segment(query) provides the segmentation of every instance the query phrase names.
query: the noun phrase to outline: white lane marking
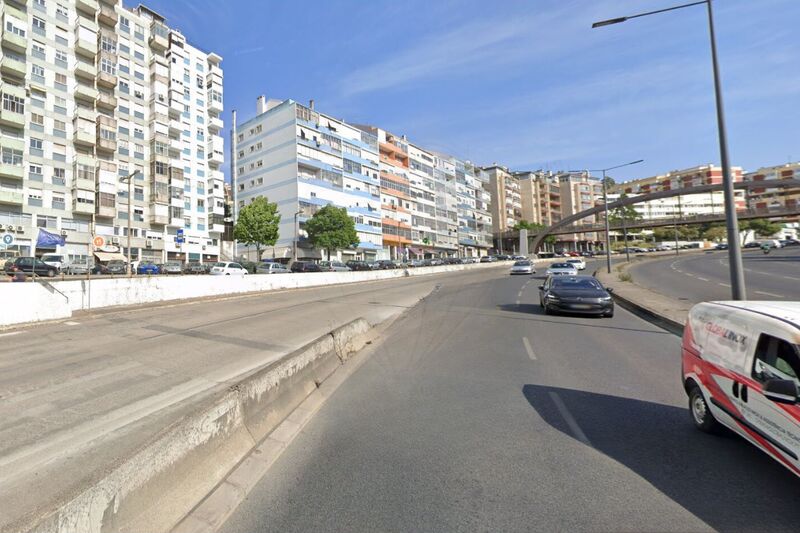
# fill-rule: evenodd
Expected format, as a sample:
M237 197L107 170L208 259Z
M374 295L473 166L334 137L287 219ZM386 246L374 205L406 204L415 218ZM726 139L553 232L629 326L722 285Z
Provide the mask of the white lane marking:
M12 332L4 333L0 334L0 337L4 337L16 335L22 333L21 331L14 331L16 332Z
M523 337L523 343L526 351L528 355L531 360L537 360L537 358L534 352L533 351L529 341L527 337Z
M709 279L698 276L697 275L697 279L703 281L708 282L709 280Z
M66 321L65 324L65 325L72 326L76 326L80 324L79 322L70 321Z
M687 272L688 273L683 273L686 275L692 277L696 277L695 275Z
M682 270L674 269L676 272L680 273L684 273Z
M778 298L784 298L784 296L764 291L760 291L756 290L755 293L773 297Z
M800 280L800 278L795 277L791 276L780 276L785 279L796 280Z
M549 395L572 432L574 437L588 446L592 447L592 445L588 438L577 423L558 394L552 391L549 391Z
M731 287L731 285L726 283L720 282L718 282L718 285L726 287Z

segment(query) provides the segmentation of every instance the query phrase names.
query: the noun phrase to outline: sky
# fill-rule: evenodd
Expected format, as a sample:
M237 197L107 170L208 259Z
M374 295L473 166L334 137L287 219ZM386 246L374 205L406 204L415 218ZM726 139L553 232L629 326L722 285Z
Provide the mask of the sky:
M592 30L591 22L673 6L686 0L540 0L488 2L484 0L308 0L304 2L267 0L148 0L144 3L166 17L169 26L180 29L194 46L223 56L226 153L232 110L237 109L240 123L254 116L257 96L303 102L314 98L317 110L352 123L369 123L398 134L406 134L411 142L483 165L496 163L518 170L565 170L600 169L643 158L645 162L609 173L622 181L720 161L706 7L700 5ZM800 0L713 0L731 163L749 170L800 159Z

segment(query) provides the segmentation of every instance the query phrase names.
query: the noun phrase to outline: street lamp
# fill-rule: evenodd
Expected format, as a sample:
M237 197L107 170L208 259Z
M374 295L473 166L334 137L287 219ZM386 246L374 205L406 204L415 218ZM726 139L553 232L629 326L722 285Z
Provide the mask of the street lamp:
M294 233L293 256L293 262L297 262L297 252L299 236L298 215L300 215L304 212L300 211L294 212Z
M135 172L130 173L125 177L120 178L120 181L128 183L128 190L127 225L127 259L126 272L128 277L132 276L131 267L131 217L132 197L131 192L133 179L135 175L140 173L139 169L134 171Z
M605 228L605 247L607 268L607 272L611 274L610 239L610 230L608 206L607 187L606 172L612 170L641 163L645 160L641 159L635 161L615 166L602 169L589 170L589 172L602 172L603 177L602 181L603 189ZM627 237L626 239L626 250L627 248Z
M726 217L729 262L732 296L733 300L746 300L746 293L741 252L738 235L739 235L733 181L730 171L722 95L713 19L712 0L702 0L659 10L596 22L591 27L595 28L620 23L631 19L665 12L698 5L706 4L708 17L713 76L714 80L715 97L720 155L723 177L724 202Z

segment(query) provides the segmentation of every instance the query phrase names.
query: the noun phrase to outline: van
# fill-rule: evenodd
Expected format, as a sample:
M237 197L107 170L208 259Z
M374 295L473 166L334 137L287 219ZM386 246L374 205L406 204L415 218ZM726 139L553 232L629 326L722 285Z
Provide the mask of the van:
M684 329L682 343L682 372L684 388L689 398L689 408L692 420L699 429L708 432L718 432L724 426L746 439L794 473L800 476L800 407L798 403L800 368L800 302L733 302L702 302L691 309Z
M51 253L46 253L41 256L41 261L49 265L54 266L60 271L65 267L65 258L63 254Z

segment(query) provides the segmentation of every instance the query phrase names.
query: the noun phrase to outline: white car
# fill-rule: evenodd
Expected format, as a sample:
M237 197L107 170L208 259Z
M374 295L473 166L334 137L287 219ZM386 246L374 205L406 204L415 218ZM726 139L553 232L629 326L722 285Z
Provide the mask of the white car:
M574 265L577 270L581 271L586 269L586 263L584 259L580 258L571 258L573 259L568 259L566 262L571 264Z
M527 260L519 260L514 263L510 270L510 275L521 274L535 274L536 272L535 268L532 262L526 259Z
M216 262L209 273L212 275L247 275L248 273L246 269L238 263L232 262Z
M63 254L50 253L46 253L41 256L41 261L48 265L58 268L59 272L66 266L65 258Z
M546 275L551 276L558 276L563 275L574 276L578 275L577 268L573 264L566 262L562 262L560 263L554 263L550 265L546 272Z

